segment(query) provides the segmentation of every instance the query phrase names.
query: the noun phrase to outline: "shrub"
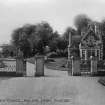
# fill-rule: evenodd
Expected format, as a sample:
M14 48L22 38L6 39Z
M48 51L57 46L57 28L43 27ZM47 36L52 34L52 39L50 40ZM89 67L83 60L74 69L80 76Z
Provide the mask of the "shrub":
M5 63L1 60L0 61L0 68L2 68L6 67Z

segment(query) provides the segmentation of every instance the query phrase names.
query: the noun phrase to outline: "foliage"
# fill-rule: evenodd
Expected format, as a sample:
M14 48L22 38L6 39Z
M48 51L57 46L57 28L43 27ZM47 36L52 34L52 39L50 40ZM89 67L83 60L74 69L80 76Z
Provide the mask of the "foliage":
M6 44L4 45L3 43L2 48L2 55L5 57L7 57L12 56L10 57L16 56L16 47L12 45Z
M69 34L70 32L72 36L80 36L82 31L87 30L89 25L90 24L95 23L89 17L83 14L79 14L81 15L77 15L75 18L74 24L76 29L75 29L72 27L67 27L67 28L64 33L63 33L61 37L60 34L56 31L54 32L52 27L51 27L49 23L45 22L43 22L36 24L27 24L22 27L18 28L17 29L13 31L12 36L12 45L16 47L16 49L20 49L22 51L25 58L33 56L36 54L43 54L48 53L45 51L46 47L47 46L48 46L50 50L50 52L54 52L59 55L62 56L67 56L67 50L69 39ZM105 21L103 21L99 24L101 25L100 31L101 30L102 37L103 43L103 48L104 60L105 58ZM79 56L79 43L78 39L73 39L72 42L73 46L76 46L77 50L73 50L72 53L75 56ZM5 54L8 55L8 50L4 50Z
M60 38L60 34L59 36L58 32L54 32L53 35L53 36L49 42L48 46L50 47L50 51L53 52L53 51L56 52L57 48L58 39Z
M51 26L46 22L41 22L43 23L39 23L35 25L24 25L23 27L19 28L18 28L15 30L14 31L12 35L12 44L16 46L16 48L21 50L23 53L24 57L30 57L28 56L33 55L37 53L42 54L44 53L44 49L49 43L51 39L52 41L53 35L53 30Z
M77 34L77 32L74 28L70 27L67 27L64 33L63 34L64 41L65 39L68 43L69 39L69 35L70 33L72 37L73 36Z
M57 51L55 51L59 54L57 55L65 56L65 55L67 52L67 44L68 46L67 41L65 41L61 36L58 40L57 38L57 46L56 44L57 48Z
M75 19L74 23L76 28L77 28L78 34L81 34L81 31L87 28L89 23L93 22L92 21L88 16L84 14L79 14L81 15L77 15L75 18Z
M8 66L1 60L0 61L0 68L3 68Z
M73 56L77 56L78 58L79 54L79 45L80 41L77 41L76 38L73 37L77 36L77 30L73 29L75 28L69 27L65 30L65 31L62 37L63 37L67 44L66 49L67 52L67 47L69 43L69 35L70 33L72 37L70 38L72 38L71 41L72 39L71 44L71 48L73 48L71 51L71 55ZM75 46L76 49L74 49ZM66 54L67 54L67 53L66 52Z

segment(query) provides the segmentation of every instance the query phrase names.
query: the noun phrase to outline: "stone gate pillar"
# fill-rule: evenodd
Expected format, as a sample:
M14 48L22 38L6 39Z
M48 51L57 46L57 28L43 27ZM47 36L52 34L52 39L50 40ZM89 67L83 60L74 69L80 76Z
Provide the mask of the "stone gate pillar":
M80 59L76 58L72 58L72 76L77 76L75 75L79 76L81 74L80 69Z
M44 76L44 56L38 55L40 56L36 56L35 59L35 67L36 65L35 70L35 76Z
M23 61L23 75L26 76L27 76L27 67L26 69L27 64L26 66L27 60L25 58Z
M16 60L16 74L19 76L23 76L24 72L24 59L20 57L17 57Z
M70 58L67 62L68 74L69 75L73 74L72 73L72 58Z
M91 75L93 75L97 74L97 59L91 56L90 58L91 60Z
M18 52L16 60L16 74L19 76L26 76L26 59L24 59L23 54L23 52L19 49L18 48Z

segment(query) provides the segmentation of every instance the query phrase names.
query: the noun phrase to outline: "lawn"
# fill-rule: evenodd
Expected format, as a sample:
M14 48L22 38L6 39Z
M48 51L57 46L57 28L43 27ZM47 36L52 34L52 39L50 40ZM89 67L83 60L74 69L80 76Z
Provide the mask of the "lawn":
M47 60L49 61L45 63L45 64L48 69L59 70L63 71L67 71L66 65L67 63L67 58L62 57L60 58L50 58L53 60Z

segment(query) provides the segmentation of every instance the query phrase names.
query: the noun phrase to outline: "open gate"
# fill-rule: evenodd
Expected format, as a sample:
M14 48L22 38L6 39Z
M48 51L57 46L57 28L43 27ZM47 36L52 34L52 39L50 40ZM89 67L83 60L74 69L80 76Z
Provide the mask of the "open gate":
M89 60L80 60L80 68L81 74L90 74L91 72L91 61Z

